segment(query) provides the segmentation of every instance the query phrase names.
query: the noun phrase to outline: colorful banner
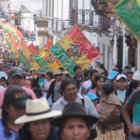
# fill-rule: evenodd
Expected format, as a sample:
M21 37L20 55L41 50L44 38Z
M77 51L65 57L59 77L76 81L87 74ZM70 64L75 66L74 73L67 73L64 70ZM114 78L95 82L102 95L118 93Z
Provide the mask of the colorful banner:
M31 52L29 49L30 48L26 48L23 52L23 54L28 62L30 63L31 67L35 69L36 70L40 69L40 67L36 61L35 61Z
M25 57L22 52L20 52L20 56L18 58L19 60L22 64L26 70L30 71L30 70L32 67L31 66Z
M120 1L118 0L91 0L91 3L93 7L94 8L96 13L99 15L104 16L108 16L109 14L109 16L113 14L112 11L113 7Z
M140 17L139 19L140 15L140 0L121 0L118 4L114 9L113 11L114 11L117 15L125 24L133 35L139 40L140 40Z
M48 50L53 46L53 42L52 38L48 38L47 42L45 46Z
M39 53L39 50L35 47L33 43L32 42L28 48L30 52L32 55L33 56L34 56Z
M74 26L72 30L66 34L63 38L52 47L51 47L50 51L57 59L68 72L70 75L74 76L74 72L73 69L76 64L80 65L81 66L83 70L87 68L91 63L94 60L98 57L99 53L96 49L86 38L77 26Z
M42 51L41 49L40 51L34 58L41 68L46 70L50 70L54 72L58 70L61 66L61 65L58 60L54 57L50 51L47 51L49 50L45 47L47 46L43 47Z

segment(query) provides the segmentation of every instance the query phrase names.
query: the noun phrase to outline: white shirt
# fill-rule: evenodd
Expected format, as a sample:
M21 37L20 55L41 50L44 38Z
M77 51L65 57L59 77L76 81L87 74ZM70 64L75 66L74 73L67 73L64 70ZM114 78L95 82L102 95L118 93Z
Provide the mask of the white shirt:
M92 86L92 83L90 79L88 80L83 83L83 87L86 89Z

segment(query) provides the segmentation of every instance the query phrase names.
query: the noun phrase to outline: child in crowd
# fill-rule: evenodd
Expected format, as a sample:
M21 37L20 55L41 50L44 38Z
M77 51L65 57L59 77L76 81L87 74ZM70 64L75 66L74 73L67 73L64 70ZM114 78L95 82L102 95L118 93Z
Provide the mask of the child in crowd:
M95 93L88 93L86 96L91 100L96 108L96 110L97 110L99 106L98 102L98 98Z

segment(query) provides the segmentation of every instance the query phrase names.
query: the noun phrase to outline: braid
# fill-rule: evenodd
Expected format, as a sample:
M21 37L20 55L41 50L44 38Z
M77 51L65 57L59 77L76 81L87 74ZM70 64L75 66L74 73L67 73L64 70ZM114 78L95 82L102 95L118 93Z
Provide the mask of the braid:
M11 133L9 128L7 124L8 116L8 114L5 109L5 105L3 103L2 108L2 123L4 127L4 132L6 136L11 137L12 134Z

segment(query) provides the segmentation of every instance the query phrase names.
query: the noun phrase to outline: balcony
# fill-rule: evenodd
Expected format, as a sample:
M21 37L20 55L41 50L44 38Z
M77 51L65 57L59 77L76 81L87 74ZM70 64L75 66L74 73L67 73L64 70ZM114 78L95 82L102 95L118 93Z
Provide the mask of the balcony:
M96 14L95 11L87 10L78 9L77 11L75 10L71 10L70 19L70 24L73 25L78 22L79 25L84 26L89 28L93 28L103 30L107 30L110 26L110 18L106 17L102 17Z

